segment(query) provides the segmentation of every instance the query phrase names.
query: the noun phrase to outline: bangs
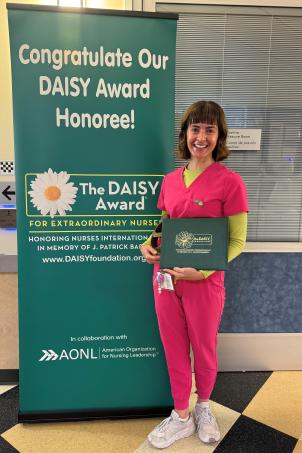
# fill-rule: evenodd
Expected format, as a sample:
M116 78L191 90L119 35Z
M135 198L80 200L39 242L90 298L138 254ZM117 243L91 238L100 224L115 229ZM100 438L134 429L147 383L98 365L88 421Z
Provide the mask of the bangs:
M189 114L187 120L187 124L201 123L205 123L214 125L218 125L220 114L219 110L218 110L216 105L213 105L209 102L201 102L194 106Z
M198 101L190 105L184 113L181 120L178 145L178 153L180 158L187 160L191 158L191 154L187 144L187 130L191 124L195 124L202 123L217 126L218 130L218 138L216 146L213 152L213 157L215 161L220 161L226 159L230 152L226 144L227 134L228 131L227 124L224 112L220 105L213 101L206 101Z

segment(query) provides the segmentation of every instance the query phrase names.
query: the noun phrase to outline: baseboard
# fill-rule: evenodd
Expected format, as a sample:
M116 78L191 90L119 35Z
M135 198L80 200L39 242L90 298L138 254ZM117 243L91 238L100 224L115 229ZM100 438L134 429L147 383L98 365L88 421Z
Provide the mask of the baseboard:
M220 333L218 339L219 371L267 371L290 370L302 370L302 333Z
M0 369L0 383L1 385L5 385L18 384L19 380L19 370L17 369Z
M261 371L302 370L302 333L222 333L218 335L218 345L219 371ZM17 384L19 381L19 369L2 369L0 372L0 384Z
M62 421L60 422L75 421L86 421L100 419L121 419L155 417L167 417L173 408L172 406L159 407L133 408L123 408L91 410L86 411L82 410L72 412L70 411L64 411L49 413L46 412L24 413L19 412L18 417L19 423L28 423L55 422Z

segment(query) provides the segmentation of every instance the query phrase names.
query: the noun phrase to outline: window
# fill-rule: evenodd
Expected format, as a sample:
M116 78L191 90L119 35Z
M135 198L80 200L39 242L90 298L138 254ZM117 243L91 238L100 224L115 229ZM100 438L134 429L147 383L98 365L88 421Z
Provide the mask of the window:
M262 130L261 147L260 151L234 151L224 164L240 173L248 187L250 212L249 216L248 241L302 242L302 145L301 141L302 125L302 8L266 8L159 4L157 10L180 12L178 27L176 59L176 126L178 126L181 115L189 104L200 99L214 100L224 108L227 116L229 128L253 128ZM183 165L183 161L176 161L177 166Z

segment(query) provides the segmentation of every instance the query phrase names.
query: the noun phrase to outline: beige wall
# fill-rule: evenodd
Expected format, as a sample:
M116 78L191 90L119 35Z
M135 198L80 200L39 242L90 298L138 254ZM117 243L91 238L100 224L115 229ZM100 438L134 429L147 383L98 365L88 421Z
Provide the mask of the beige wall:
M16 369L19 367L18 362L18 321L17 298L17 274L11 273L0 273L0 314L1 312L0 321L0 369Z
M0 2L0 101L1 99L0 108L0 160L14 160L13 128L12 113L11 73L8 26L6 2L2 0ZM23 0L13 0L8 3L39 4L51 4L51 0L47 2L42 0L41 1L33 0L29 1ZM0 176L0 181L12 180L12 176ZM55 0L53 0L52 4L55 4Z
M199 0L143 0L144 11L156 11L156 4L161 3L181 4L202 5L202 4L209 5L222 5L245 6L262 6L260 7L268 6L275 7L273 6L282 7L302 7L302 0L240 0L207 0L203 1Z

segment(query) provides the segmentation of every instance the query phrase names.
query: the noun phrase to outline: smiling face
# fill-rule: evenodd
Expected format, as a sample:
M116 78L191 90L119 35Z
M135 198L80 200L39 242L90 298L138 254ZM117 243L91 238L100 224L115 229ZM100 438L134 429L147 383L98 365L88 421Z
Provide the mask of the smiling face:
M217 144L218 140L218 129L217 125L205 123L193 123L189 125L187 131L187 146L189 150L191 156L191 160L196 160L206 162L211 162L214 160L212 154Z
M229 150L226 145L227 133L227 125L225 115L223 110L218 104L213 101L197 101L189 106L184 113L181 120L178 147L179 157L186 160L195 158L200 159L210 154L213 158L208 162L219 161L226 159L229 154Z

